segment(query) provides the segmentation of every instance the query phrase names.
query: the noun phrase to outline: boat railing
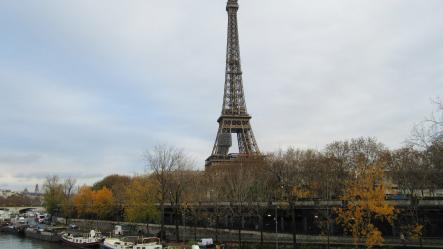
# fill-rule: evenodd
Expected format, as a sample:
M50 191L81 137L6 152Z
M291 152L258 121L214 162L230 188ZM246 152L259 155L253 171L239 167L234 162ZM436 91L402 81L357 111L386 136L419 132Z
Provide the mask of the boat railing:
M142 244L155 243L159 244L160 242L160 238L156 237L148 237L146 238L142 238L141 240Z

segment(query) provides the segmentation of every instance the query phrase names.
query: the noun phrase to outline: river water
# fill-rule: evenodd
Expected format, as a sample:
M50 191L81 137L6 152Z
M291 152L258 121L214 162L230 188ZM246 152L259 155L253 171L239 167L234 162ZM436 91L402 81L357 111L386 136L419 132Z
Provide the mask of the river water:
M37 240L32 239L23 237L19 237L19 236L0 233L0 249L72 249L72 247L67 246L60 243L53 243Z

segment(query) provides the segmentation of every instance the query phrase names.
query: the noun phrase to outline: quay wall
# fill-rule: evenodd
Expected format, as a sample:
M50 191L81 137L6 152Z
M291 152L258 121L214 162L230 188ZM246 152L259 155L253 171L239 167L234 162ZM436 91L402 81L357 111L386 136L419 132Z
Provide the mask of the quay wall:
M127 236L141 234L145 236L160 234L160 225L156 224L132 223L96 220L69 219L67 224L76 224L81 230L98 229L105 235L110 234L116 225L122 225L125 231ZM222 229L206 228L200 227L196 228L187 226L179 226L180 238L182 241L197 240L203 238L208 238L217 239L223 242L237 242L239 237L239 230ZM274 245L278 242L281 245L292 245L292 235L280 233L279 234L266 232L262 234L264 242L269 245ZM297 233L297 244L304 245L311 247L317 245L326 245L328 242L328 236L323 236L301 235ZM352 238L345 236L329 236L329 242L331 247L340 248L347 248L354 247ZM243 243L259 243L261 237L260 232L242 230L241 237ZM443 248L443 238L437 238L429 239L423 238L424 248L431 246L434 248ZM174 241L176 237L175 232L175 226L165 225L166 239L170 241ZM391 247L401 246L402 244L399 238L389 237L385 239L385 244ZM420 247L419 241L407 241L408 247L415 248Z
M121 225L127 233L129 235L135 235L139 234L148 235L157 235L160 231L160 224L133 223L97 220L69 219L67 223L70 224L74 224L78 226L80 230L86 231L90 229L97 229L106 235L113 231L115 225ZM207 228L201 227L179 226L180 239L185 240L189 240L205 238L212 238L215 240L216 236L219 240L226 241L238 241L239 230ZM277 237L275 233L263 233L264 239L266 241L276 241L278 236L278 241L292 241L292 235L279 233ZM242 241L256 241L260 240L260 232L243 230L241 232ZM165 225L166 239L171 240L175 240L176 236L176 227L171 225ZM313 236L297 235L297 238L304 239L317 236Z

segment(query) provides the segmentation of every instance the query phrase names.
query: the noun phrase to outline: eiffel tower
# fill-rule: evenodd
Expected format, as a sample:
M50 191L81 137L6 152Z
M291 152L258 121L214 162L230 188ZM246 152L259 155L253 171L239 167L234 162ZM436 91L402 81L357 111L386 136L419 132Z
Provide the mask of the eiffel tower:
M238 0L228 0L226 9L228 13L227 51L226 58L226 66L223 105L221 115L218 119L219 127L211 156L206 161L206 168L234 160L240 156L254 156L261 155L251 127L250 121L251 117L247 111L243 88L241 64L240 58L239 37L237 18L237 14L239 7ZM232 135L234 132L237 136L239 152L238 154L229 154L229 149L232 145Z

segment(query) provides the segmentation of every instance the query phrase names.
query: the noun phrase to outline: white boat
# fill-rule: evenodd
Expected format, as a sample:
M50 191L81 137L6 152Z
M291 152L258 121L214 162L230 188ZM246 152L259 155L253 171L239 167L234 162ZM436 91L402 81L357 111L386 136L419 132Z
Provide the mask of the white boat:
M76 235L71 233L64 233L61 235L61 239L63 243L76 247L85 248L99 248L101 243L103 240L103 238L100 233L97 232L93 230L91 230L89 234L80 235Z
M11 215L9 211L1 210L0 211L0 222L9 221L11 219Z
M141 243L136 243L138 244L134 245L133 249L161 249L163 248L160 242L160 239L156 237L149 237L147 238L143 238L141 241Z
M125 241L117 238L106 238L103 243L104 248L109 249L132 249L134 245L134 243Z

